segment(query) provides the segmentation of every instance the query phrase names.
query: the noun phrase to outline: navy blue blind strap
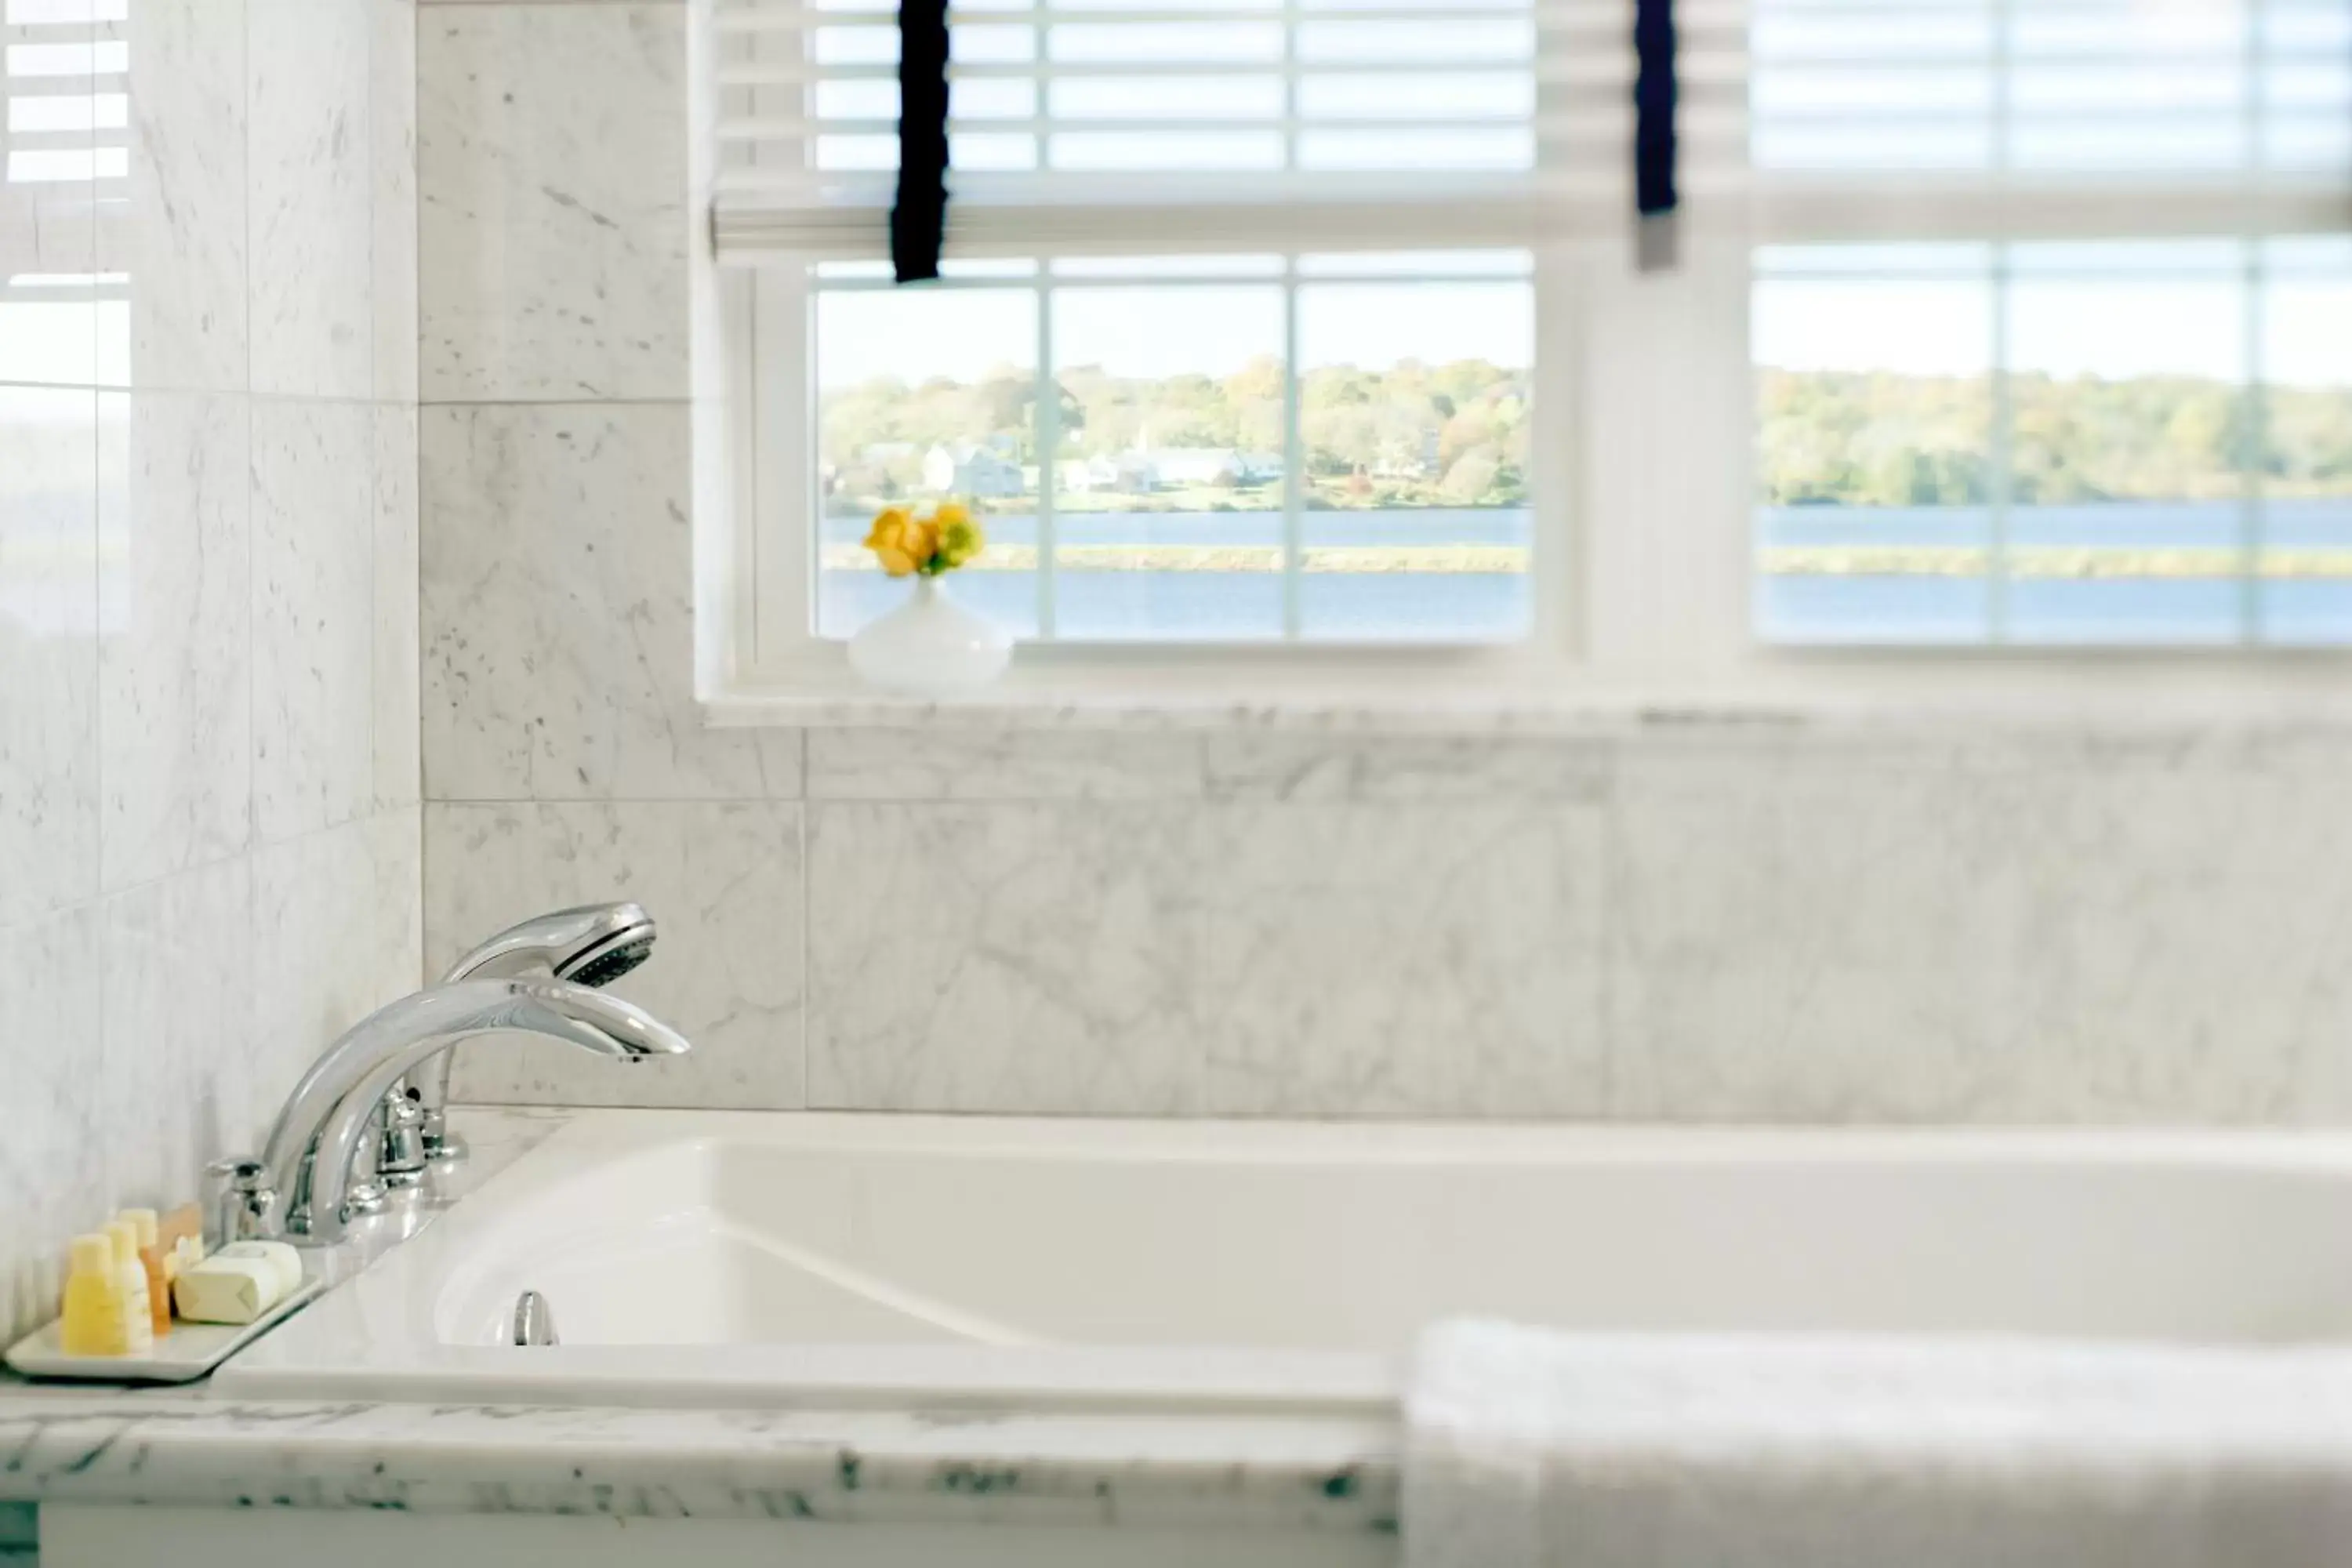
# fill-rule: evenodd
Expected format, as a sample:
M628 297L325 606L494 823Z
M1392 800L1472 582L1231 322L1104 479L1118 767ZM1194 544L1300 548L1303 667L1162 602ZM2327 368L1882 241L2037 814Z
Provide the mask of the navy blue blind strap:
M940 275L947 197L950 37L947 0L901 0L899 10L900 51L898 71L900 96L898 183L890 224L895 279L901 284L937 279Z
M1635 150L1636 202L1640 218L1639 259L1643 271L1671 267L1676 258L1673 216L1678 205L1676 184L1677 136L1676 40L1672 0L1636 0L1634 39L1637 58Z

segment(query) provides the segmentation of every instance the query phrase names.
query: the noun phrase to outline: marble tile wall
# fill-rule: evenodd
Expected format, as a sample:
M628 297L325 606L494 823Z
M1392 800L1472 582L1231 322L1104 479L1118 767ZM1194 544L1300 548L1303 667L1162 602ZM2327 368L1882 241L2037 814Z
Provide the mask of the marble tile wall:
M1762 733L1676 723L1567 741L1044 731L705 731L691 704L684 5L675 0L424 0L420 15L425 945L436 965L509 919L584 896L642 896L668 932L627 992L691 1027L698 1057L643 1072L482 1045L460 1062L460 1091L496 1100L965 1111L1831 1120L2341 1121L2352 1116L2352 839L2338 830L2352 737L1992 729Z
M50 1293L62 1241L119 1205L185 1199L205 1160L254 1146L301 1068L342 1026L416 982L422 948L416 554L415 0L59 0L13 11L0 32L58 70L43 87L128 100L122 120L42 136L38 163L0 187L0 1339L27 1326Z

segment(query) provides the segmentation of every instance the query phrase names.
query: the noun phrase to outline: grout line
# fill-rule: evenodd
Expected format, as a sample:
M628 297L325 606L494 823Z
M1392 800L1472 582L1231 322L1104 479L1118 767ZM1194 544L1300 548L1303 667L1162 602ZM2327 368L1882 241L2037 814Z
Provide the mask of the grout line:
M421 409L440 408L628 407L693 408L697 401L690 396L673 397L622 397L602 398L560 397L457 398L419 398L416 405Z
M418 882L417 918L420 987L431 984L434 977L430 970L430 955L434 949L433 933L430 928L430 908L424 891L431 884L432 849L432 833L427 830L427 806L420 803L416 809L418 820Z
M812 994L812 922L814 911L810 822L813 806L807 796L811 732L803 729L799 739L803 766L803 797L796 811L799 845L801 978L798 1013L800 1026L800 1109L812 1108L811 1026Z
M247 647L247 851L257 852L262 843L257 806L259 709L257 678L259 658L257 637L259 612L256 444L253 397L254 311L253 308L254 200L253 8L257 0L242 0L239 47L239 90L242 100L241 208L243 218L243 311L246 367L244 379L246 540ZM254 910L255 928L248 950L258 965L258 908Z
M418 804L429 806L487 807L555 807L626 805L676 805L733 806L798 804L809 798L803 795L472 795L425 796Z
M351 10L359 36L364 85L357 160L365 184L368 251L365 287L365 384L372 397L379 389L377 353L380 273L377 223L380 192L377 185L378 68L373 8L369 0L360 0ZM381 669L381 567L377 534L382 517L383 479L376 416L372 408L363 417L362 433L365 445L362 543L365 551L366 622L369 637L367 673L368 773L365 795L372 805L380 804L381 736L378 731ZM421 816L420 813L418 901L421 921Z
M57 382L0 378L0 389L33 391L82 391L125 395L184 398L243 396L268 403L312 405L403 408L420 406L404 399L260 391L247 386L211 386L114 382Z
M401 401L400 437L408 469L407 610L413 631L410 675L415 701L403 703L403 717L408 729L413 771L404 789L414 795L417 839L415 900L419 986L431 982L426 889L431 885L425 817L423 703L425 657L422 564L425 510L421 413L423 237L422 232L422 5L408 7L404 76L406 89L406 143L402 153L406 173L409 276L405 289L408 397Z
M90 551L90 619L89 648L93 699L89 714L89 741L94 805L94 831L90 845L93 900L103 898L107 830L105 718L107 693L104 625L104 528L106 507L108 440L105 405L108 391L93 388L90 394L92 488L87 521ZM94 968L98 989L96 1017L98 1038L87 1043L93 1055L101 1061L112 1008L108 959L110 946L100 902L97 920ZM93 310L89 325L94 367L103 355L100 313ZM96 270L100 232L93 205L89 259ZM93 11L88 36L94 58L102 32ZM128 460L129 409L121 410L124 459ZM105 1196L110 1207L121 1194L109 1191ZM97 147L95 126L90 130L90 147ZM89 90L95 91L95 74L89 80Z

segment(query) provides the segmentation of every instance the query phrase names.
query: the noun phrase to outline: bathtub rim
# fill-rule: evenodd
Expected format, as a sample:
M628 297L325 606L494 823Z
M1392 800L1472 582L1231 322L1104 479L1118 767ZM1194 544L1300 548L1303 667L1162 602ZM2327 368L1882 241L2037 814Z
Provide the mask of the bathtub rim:
M566 1346L559 1364L520 1365L508 1347L454 1345L405 1336L391 1342L349 1331L356 1292L427 1269L452 1238L430 1232L339 1270L336 1289L215 1373L214 1387L236 1398L733 1410L933 1411L949 1417L980 1414L1202 1415L1357 1421L1395 1415L1405 1382L1404 1357L1355 1352L1146 1346L1023 1348L814 1343L752 1348L758 1375L680 1364L676 1346ZM561 1186L584 1163L743 1139L883 1152L948 1152L1042 1161L1074 1155L1143 1163L1247 1159L1306 1164L1348 1156L1435 1165L1788 1163L1863 1167L1894 1159L1933 1165L2204 1165L2342 1178L2352 1200L2352 1131L2314 1128L1588 1123L1424 1121L1329 1121L1007 1117L902 1113L593 1108L561 1113L552 1132L478 1183L453 1207L530 1199ZM1962 1346L2011 1338L2228 1367L2274 1368L2283 1357L2343 1357L2344 1345L2140 1344L2004 1335L1918 1336Z

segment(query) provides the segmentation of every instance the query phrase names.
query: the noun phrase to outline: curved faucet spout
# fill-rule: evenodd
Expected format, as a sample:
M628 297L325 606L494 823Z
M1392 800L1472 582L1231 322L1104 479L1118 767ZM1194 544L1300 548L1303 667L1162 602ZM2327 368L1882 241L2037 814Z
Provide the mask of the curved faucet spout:
M497 933L458 959L443 977L444 985L474 979L530 976L558 978L601 990L648 959L656 937L656 923L642 906L633 901L614 901L561 910L530 919ZM446 1114L457 1040L425 1060L406 1086L422 1113L418 1151L429 1160L446 1162L464 1158L464 1142L447 1131Z
M385 1005L347 1031L308 1071L277 1119L263 1156L269 1181L289 1220L298 1225L307 1210L308 1238L323 1245L342 1236L350 1169L378 1107L395 1082L457 1037L503 1032L537 1034L623 1061L686 1053L690 1044L638 1006L587 987L547 977L523 976L491 980L470 980L427 989Z

